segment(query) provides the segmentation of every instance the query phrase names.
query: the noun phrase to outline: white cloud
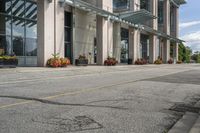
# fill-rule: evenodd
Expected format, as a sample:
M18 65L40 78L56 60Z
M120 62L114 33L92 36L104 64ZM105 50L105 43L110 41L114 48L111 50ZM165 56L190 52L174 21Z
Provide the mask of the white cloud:
M179 27L182 28L186 28L196 25L200 24L200 21L189 21L191 22L180 23Z
M200 31L196 31L198 32L192 32L194 33L187 34L181 37L182 40L186 41L185 44L193 49L193 51L200 51Z

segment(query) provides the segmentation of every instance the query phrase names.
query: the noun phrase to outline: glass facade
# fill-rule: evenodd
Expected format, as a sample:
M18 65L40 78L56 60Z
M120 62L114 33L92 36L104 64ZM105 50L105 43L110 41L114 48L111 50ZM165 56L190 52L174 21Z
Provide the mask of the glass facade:
M72 64L73 60L73 54L72 49L73 51L72 46L72 13L68 12L65 12L65 27L64 25L65 31L65 57L69 58Z
M129 30L127 29L121 28L121 55L120 59L121 57L120 62L123 63L128 63L128 56L129 52L128 54L129 46Z
M161 1L159 0L158 5L158 22L159 24L163 24L164 22L164 11L163 13L164 9L164 5L163 1Z
M146 9L144 10L150 11L150 0L141 0L140 3L140 8L142 9Z
M113 0L113 9L116 10L129 10L130 6L130 0Z
M141 34L141 49L140 47L141 58L146 59L144 60L149 60L149 36L144 34Z
M33 60L31 60L31 57L34 57L36 60L37 52L37 3L31 0L0 0L0 49L4 49L6 55L9 55L14 54L18 57L20 66L21 65L36 65L37 61Z

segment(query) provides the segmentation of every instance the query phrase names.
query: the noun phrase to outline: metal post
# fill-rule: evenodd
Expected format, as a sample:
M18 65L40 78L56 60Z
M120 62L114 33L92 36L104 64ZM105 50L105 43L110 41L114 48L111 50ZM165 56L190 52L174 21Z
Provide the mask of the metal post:
M54 0L54 54L58 54L56 52L56 0Z

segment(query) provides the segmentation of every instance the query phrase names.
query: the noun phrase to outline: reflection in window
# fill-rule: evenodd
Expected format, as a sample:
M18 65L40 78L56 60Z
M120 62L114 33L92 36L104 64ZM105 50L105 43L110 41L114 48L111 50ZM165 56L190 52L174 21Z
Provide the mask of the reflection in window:
M12 24L13 28L13 36L24 37L24 19L20 19L13 17L13 26Z
M128 63L128 54L129 40L129 31L127 29L121 28L121 54L120 59L121 57L120 62L123 63Z
M164 20L164 15L163 11L164 9L163 8L164 4L163 6L163 1L159 1L158 6L158 22L159 24L163 24Z
M25 17L29 19L37 20L37 5L33 2L29 1L31 2L27 2L25 7L26 7L25 11L26 9Z
M10 17L6 17L6 16L0 14L0 34L3 35L11 35L11 21Z
M37 23L34 21L26 21L26 38L37 38Z
M146 9L144 10L150 11L150 1L148 0L141 0L140 3L140 8L142 9Z
M11 37L9 36L0 36L0 49L3 49L5 55L10 55L11 53Z
M37 40L33 38L26 38L26 56L37 56Z
M13 40L13 51L15 55L20 56L24 56L24 50L23 45L24 39L21 37L14 37Z
M15 16L24 17L24 0L12 0L12 4L13 2L12 7L13 5L12 11L12 15Z
M122 10L120 9L124 10L129 9L130 4L130 0L113 0L113 8L116 10Z
M12 14L11 13L11 1L9 0L0 0L0 13Z
M37 3L31 0L0 0L0 49L4 49L6 55L7 54L15 54L18 56L37 56ZM12 36L12 41L11 39Z

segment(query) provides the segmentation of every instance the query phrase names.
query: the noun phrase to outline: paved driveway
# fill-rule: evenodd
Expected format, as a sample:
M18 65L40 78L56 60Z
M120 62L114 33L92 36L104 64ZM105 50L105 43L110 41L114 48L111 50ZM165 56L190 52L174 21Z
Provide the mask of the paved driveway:
M110 67L100 66L78 67L73 67L57 69L45 68L27 68L5 69L0 69L0 133L66 133L70 132L93 133L160 133L165 132L181 117L181 113L171 110L171 107L178 103L185 103L193 104L200 100L200 65L157 65L135 66L122 66Z

